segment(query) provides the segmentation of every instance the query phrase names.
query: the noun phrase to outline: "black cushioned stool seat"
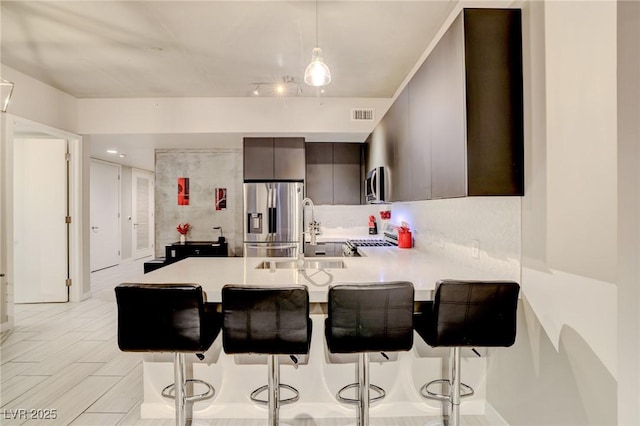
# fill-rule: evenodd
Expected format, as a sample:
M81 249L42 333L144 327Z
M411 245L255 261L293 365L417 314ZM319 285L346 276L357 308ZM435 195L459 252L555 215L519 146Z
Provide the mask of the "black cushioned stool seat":
M309 315L309 294L306 286L271 287L256 286L225 285L222 290L223 347L226 354L268 354L268 384L252 392L251 400L268 404L269 415L268 422L269 426L277 426L279 419L279 408L282 403L295 402L299 397L297 390L289 385L280 384L279 364L278 355L291 355L295 363L295 354L307 354L310 348L312 324ZM295 396L284 400L280 399L280 387L294 392ZM268 389L268 400L259 400L256 395Z
M116 286L115 291L118 309L118 343L120 350L128 352L174 352L174 384L165 388L162 395L175 398L176 414L176 425L186 425L186 403L191 400L207 398L213 396L213 388L209 384L199 380L185 380L185 353L201 354L209 349L221 329L220 315L216 313L215 304L207 303L201 287L196 284L144 284L127 283ZM207 387L207 391L199 395L186 396L185 387L188 382L200 383ZM169 394L174 391L174 397Z
M461 423L459 411L461 397L472 395L474 390L460 381L460 355L461 347L507 347L513 345L516 335L516 316L519 288L517 283L509 281L468 281L442 280L437 283L433 302L427 302L416 315L414 325L419 335L432 347L451 347L450 375L449 379L438 379L425 384L421 390L424 397L449 401L450 425L457 426ZM429 387L436 384L444 384L448 389L448 394L441 394L430 391Z
M340 390L337 396L339 400L358 404L358 425L365 426L369 423L369 403L384 397L384 390L369 383L369 352L405 351L410 350L413 344L413 318L414 288L410 282L388 282L384 283L341 284L330 287L328 295L328 315L325 321L325 336L330 353L359 353L358 366L358 383L347 385ZM358 391L358 399L350 399L342 396L342 391L355 387ZM378 392L379 396L371 399L369 394L371 388Z

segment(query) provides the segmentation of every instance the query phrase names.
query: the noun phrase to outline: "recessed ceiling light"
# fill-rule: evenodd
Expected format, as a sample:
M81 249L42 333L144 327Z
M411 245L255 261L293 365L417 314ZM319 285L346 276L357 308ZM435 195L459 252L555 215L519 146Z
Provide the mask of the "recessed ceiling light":
M116 150L110 150L112 149L105 151L110 154L116 154L119 152Z
M121 158L125 158L126 156L127 155L122 153L118 155L120 159Z

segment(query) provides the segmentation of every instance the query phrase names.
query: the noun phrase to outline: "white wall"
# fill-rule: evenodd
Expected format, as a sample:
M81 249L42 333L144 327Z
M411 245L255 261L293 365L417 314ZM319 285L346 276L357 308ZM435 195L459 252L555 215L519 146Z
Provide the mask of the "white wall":
M374 122L351 122L351 108L374 108L376 116L384 114L390 104L390 99L335 98L204 98L156 99L78 99L78 131L83 134L168 133L240 133L246 135L253 133L299 134L314 133L331 133L342 137L334 140L361 142L373 128Z
M63 92L4 65L0 64L3 78L12 81L15 85L11 101L8 110L10 114L73 133L77 133L77 99Z
M618 225L618 366L620 373L618 379L618 422L622 425L640 425L640 334L640 128L640 2L618 1L618 47L617 51L618 71Z
M612 1L588 2L523 2L525 73L525 156L526 184L522 218L522 300L516 345L508 350L496 350L488 367L487 399L510 425L616 425L618 364L617 258L618 197L617 188L616 2Z

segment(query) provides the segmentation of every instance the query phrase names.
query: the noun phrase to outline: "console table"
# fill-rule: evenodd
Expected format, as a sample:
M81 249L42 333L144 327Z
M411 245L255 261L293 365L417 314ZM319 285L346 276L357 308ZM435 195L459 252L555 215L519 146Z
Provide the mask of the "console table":
M228 245L226 241L188 241L184 243L176 242L166 246L165 249L165 264L170 264L189 257L228 257Z
M163 267L170 264L189 257L228 257L228 244L225 240L219 241L189 241L184 243L176 242L165 247L165 257L151 260L144 263L144 272L145 274Z

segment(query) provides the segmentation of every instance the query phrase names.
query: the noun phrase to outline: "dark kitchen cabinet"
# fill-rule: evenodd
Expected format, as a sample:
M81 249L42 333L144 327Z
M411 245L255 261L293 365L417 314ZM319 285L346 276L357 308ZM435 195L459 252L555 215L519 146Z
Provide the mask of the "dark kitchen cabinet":
M404 159L407 163L412 184L411 195L411 200L424 200L431 199L431 144L429 136L430 127L427 118L430 101L427 95L431 81L428 68L424 64L416 73L409 83L408 90L409 113L408 118L409 123L408 136L408 142L410 154Z
M297 181L305 179L305 149L304 138L244 138L243 144L244 154L244 180L295 180Z
M522 50L521 13L519 9L464 9L444 35L383 118L370 139L379 143L381 133L384 149L376 148L377 152L392 150L391 173L392 200L398 201L488 195L524 195Z
M524 195L524 123L523 100L522 35L521 10L517 9L464 9L464 37L466 85L466 141L467 153L468 195Z
M333 143L333 204L342 205L355 205L360 204L362 191L362 145L358 143Z
M412 198L412 189L413 183L411 177L411 170L407 162L411 157L411 148L409 144L409 103L408 90L406 87L400 94L385 117L386 121L384 127L386 140L390 141L393 147L391 164L389 180L392 184L391 192L386 197L392 201L410 201Z
M422 66L426 69L426 91L422 95L428 97L424 114L428 123L427 136L431 149L431 198L465 197L467 189L465 133L465 101L464 43L462 27L462 20L457 18Z
M361 203L362 183L362 144L354 143L306 143L306 196L312 199L315 205L355 205Z
M312 199L315 205L329 205L333 204L333 143L305 143L306 155L306 178L305 182L306 196Z

